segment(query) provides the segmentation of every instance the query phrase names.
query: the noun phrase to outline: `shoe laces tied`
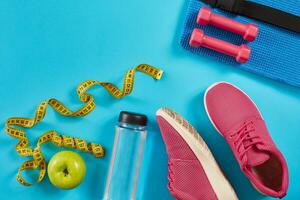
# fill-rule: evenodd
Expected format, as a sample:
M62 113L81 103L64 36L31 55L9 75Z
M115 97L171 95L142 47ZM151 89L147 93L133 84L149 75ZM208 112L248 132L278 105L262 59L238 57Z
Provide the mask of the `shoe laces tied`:
M252 148L254 146L258 144L262 144L263 143L259 135L255 134L255 128L252 121L251 121L243 123L243 124L240 128L231 134L230 133L230 138L233 139L233 143L235 146L239 155L239 159L243 161L245 161L245 156L248 150Z

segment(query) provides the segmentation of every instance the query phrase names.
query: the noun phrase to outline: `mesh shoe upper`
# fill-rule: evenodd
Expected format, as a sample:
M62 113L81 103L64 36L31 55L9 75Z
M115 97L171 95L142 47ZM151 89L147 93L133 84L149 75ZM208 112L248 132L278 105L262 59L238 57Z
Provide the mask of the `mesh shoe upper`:
M178 133L165 119L158 115L157 119L161 132L163 139L165 143L169 160L168 166L169 172L168 176L169 182L168 188L173 196L180 200L216 200L217 197L213 190L209 181L200 163L195 155L191 149L181 136Z
M256 106L248 96L236 87L228 83L221 82L210 87L205 94L205 105L208 115L218 131L223 135L230 146L241 168L245 174L255 186L258 190L267 195L275 197L282 197L286 194L288 186L288 173L286 161L281 153L275 145L270 136L265 123L259 111Z

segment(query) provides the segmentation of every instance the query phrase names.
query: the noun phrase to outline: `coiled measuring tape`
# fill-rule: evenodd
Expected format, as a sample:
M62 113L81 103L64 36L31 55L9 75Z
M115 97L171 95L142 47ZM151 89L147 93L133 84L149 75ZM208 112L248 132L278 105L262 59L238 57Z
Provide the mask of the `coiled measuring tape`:
M81 83L77 88L77 94L79 98L84 104L81 108L74 112L69 109L62 103L58 100L54 98L49 99L44 101L38 105L33 119L20 117L14 117L7 119L5 131L9 135L20 140L16 146L17 153L21 156L32 156L34 160L25 161L20 167L17 174L17 179L23 186L29 186L33 183L27 183L21 175L21 171L28 170L39 169L39 175L35 183L39 183L44 178L46 171L46 162L43 154L41 150L41 145L47 142L50 142L56 146L74 148L84 152L92 153L97 158L104 157L104 149L100 144L88 143L85 140L78 138L60 135L56 131L52 130L45 133L39 138L35 148L29 148L29 141L24 130L16 128L16 126L27 128L32 128L44 118L48 105L52 107L55 111L64 116L78 117L82 117L94 110L96 104L92 95L85 92L95 85L100 85L110 94L115 98L119 99L131 93L133 89L135 71L139 71L148 75L158 80L162 77L163 71L147 64L141 64L127 71L125 75L122 90L113 84L108 82L104 82L92 80L88 80Z

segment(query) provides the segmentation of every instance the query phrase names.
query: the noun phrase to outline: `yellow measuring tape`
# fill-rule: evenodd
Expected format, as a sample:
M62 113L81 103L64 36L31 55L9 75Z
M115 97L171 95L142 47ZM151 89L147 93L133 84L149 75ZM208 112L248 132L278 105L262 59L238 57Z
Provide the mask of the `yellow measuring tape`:
M133 88L135 71L139 71L148 75L158 80L162 77L163 71L147 64L141 64L127 71L124 79L122 91L113 83L90 80L82 82L77 88L77 94L79 98L84 104L81 108L74 112L69 109L57 99L53 98L44 101L40 104L38 106L33 119L30 118L16 117L9 118L6 122L6 127L5 131L12 137L19 139L16 149L17 153L21 156L32 156L34 160L30 160L23 163L19 169L17 175L17 179L23 186L29 186L33 184L25 181L21 174L22 170L28 170L39 169L39 175L36 181L37 184L44 178L46 171L46 162L43 154L41 150L41 145L47 142L50 142L57 146L74 148L84 152L88 152L94 155L96 158L104 156L104 150L101 145L93 143L88 143L84 140L78 138L60 135L54 130L44 133L39 139L35 148L29 148L29 141L24 130L15 128L15 126L26 128L31 128L44 118L46 111L48 105L52 107L55 111L64 116L81 117L90 113L96 106L93 96L85 92L95 85L100 85L115 98L119 99L131 93Z

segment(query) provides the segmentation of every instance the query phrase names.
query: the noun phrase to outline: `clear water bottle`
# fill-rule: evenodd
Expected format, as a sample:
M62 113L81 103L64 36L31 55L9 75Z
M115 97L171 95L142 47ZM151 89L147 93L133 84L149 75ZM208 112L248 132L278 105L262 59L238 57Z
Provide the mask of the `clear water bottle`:
M130 112L122 111L119 116L119 122L117 126L115 135L112 155L110 163L105 192L103 200L132 200L136 199L136 197L138 182L140 172L143 153L146 136L147 134L146 129L147 121L147 117L144 115Z

